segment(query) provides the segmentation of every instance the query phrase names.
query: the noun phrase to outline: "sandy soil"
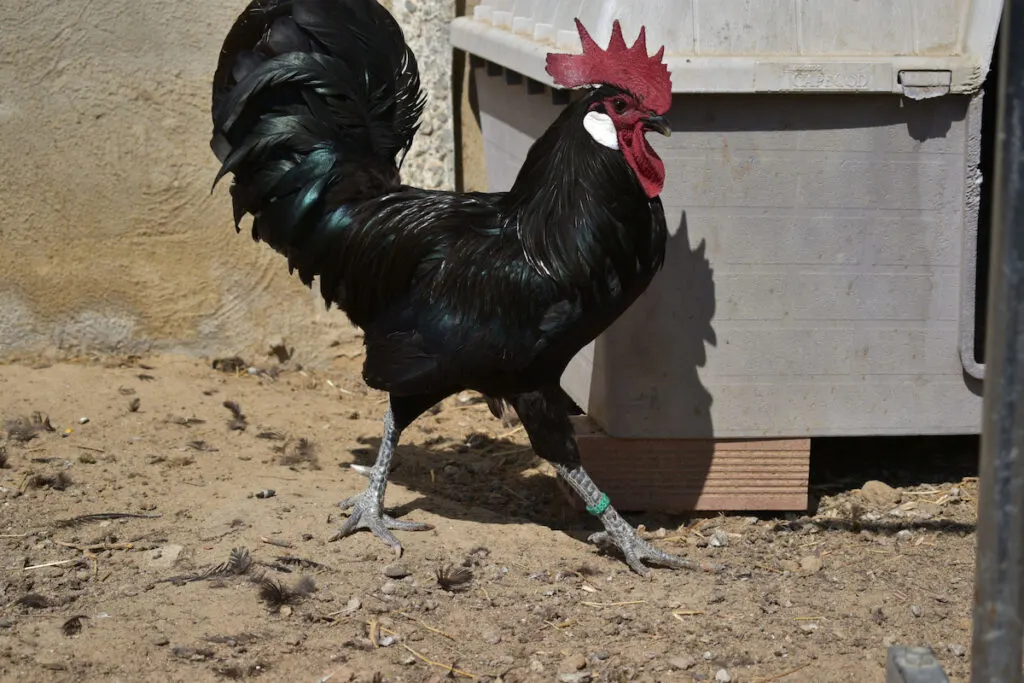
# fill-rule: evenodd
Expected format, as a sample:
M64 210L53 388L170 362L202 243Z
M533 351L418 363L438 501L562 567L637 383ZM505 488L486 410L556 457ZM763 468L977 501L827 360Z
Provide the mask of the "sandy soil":
M340 522L335 503L362 489L365 481L346 465L371 462L379 437L383 397L361 385L359 348L339 348L335 366L318 374L257 358L269 375L174 356L0 366L0 415L6 422L6 467L0 470L0 681L202 681L257 678L276 681L433 681L470 676L489 681L882 681L887 644L930 644L954 682L968 679L975 519L971 442L931 442L902 458L900 441L871 447L874 458L854 456L834 444L815 454L814 477L819 502L812 514L633 519L661 546L727 565L722 574L659 571L647 582L584 542L594 522L570 510L546 464L533 457L523 433L494 420L475 396L454 397L408 430L386 500L398 515L435 524L433 532L399 533L407 551L398 564L385 546L366 532L329 544L327 539ZM244 418L235 417L224 401L236 402Z

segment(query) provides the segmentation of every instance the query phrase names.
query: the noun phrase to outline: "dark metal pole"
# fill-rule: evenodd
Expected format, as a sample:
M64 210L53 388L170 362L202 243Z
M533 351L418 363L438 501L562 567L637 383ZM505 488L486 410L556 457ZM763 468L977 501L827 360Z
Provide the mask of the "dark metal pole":
M985 358L986 368L980 465L972 683L1022 683L1022 606L1024 575L1024 0L1004 0L1001 33L1000 100L997 104L997 118L989 297Z

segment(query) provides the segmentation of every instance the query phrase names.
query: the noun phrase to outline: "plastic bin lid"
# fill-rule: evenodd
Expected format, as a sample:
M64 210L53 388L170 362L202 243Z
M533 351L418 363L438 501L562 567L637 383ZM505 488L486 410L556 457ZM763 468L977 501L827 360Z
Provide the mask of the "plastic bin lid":
M628 43L646 25L650 50L664 44L674 92L894 92L918 99L951 93L972 93L978 91L988 71L1003 0L484 0L467 16L454 20L451 35L453 46L550 86L552 82L544 69L544 57L548 51L578 51L581 45L572 19L578 16L599 44L607 44L613 19L620 19Z

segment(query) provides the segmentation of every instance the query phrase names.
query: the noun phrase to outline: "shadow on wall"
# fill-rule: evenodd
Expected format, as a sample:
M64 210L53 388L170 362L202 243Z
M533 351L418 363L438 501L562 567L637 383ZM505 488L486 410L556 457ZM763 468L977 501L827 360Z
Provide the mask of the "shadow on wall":
M682 213L677 229L669 233L665 266L646 293L595 343L589 405L591 413L612 437L658 437L656 423L676 422L689 438L664 443L664 449L654 445L646 474L659 488L672 491L673 509L693 509L703 490L714 452L713 396L701 381L699 370L708 363L707 345L717 346L717 336L712 324L716 307L714 275L703 240L692 249L686 213ZM586 463L592 477L612 495L623 466L620 459L598 457ZM659 396L658 387L671 387L673 398ZM665 409L678 411L676 415L664 416ZM625 498L635 498L633 491ZM651 378L646 385L642 378Z
M688 132L710 132L723 133L738 132L843 130L863 128L883 128L905 123L909 136L918 142L947 137L954 123L962 122L967 115L971 97L958 95L947 96L941 107L933 100L917 101L902 97L885 95L855 95L833 94L826 97L819 95L786 95L753 94L714 96L711 101L728 101L731 106L711 106L692 108L688 106L702 96L679 97L671 113L674 132L684 134ZM753 111L757 112L757 118L750 116Z
M657 435L631 426L642 420L645 412L660 409L658 390L655 386L643 386L634 379L639 376L657 378L658 385L671 387L686 399L687 407L672 419L684 424L689 439L713 438L714 431L711 413L712 396L700 381L698 370L708 362L705 343L715 346L718 339L711 323L715 312L715 284L704 240L691 250L687 218L684 212L675 231L671 231L667 244L665 265L644 295L594 344L594 371L590 393L591 407L603 406L597 415L612 436L639 436L638 432ZM665 340L672 340L676 345L666 347Z

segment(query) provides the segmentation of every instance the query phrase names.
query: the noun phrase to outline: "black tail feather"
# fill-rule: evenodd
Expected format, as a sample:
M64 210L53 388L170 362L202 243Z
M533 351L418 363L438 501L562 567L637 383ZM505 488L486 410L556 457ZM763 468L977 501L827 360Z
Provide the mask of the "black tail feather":
M324 263L323 252L346 235L333 214L339 203L370 200L397 188L400 160L411 146L424 105L416 62L396 21L376 0L253 0L237 19L224 42L213 82L211 147L222 165L214 184L229 172L234 175L231 191L236 227L245 214L253 215L253 236L288 256L290 266L299 270L301 279L308 285Z

